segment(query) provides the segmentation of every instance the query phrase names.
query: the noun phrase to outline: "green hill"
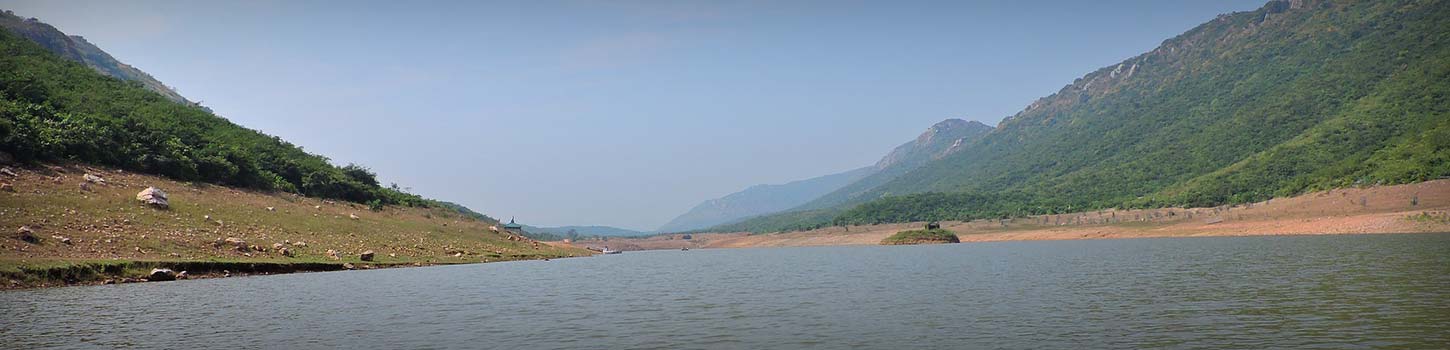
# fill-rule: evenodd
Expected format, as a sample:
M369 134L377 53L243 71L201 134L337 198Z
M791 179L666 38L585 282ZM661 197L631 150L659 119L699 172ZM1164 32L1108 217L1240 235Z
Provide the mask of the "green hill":
M143 71L121 62L80 36L67 35L55 28L34 18L22 18L7 10L0 13L0 27L20 36L31 40L57 55L72 61L81 63L105 75L127 81L134 81L146 88L163 96L172 101L185 104L194 104L172 89Z
M80 62L69 60L9 30L0 30L0 154L3 158L21 162L71 161L117 167L125 170L162 175L175 179L265 190L276 190L370 204L432 205L431 201L380 185L371 171L358 165L334 166L324 157L308 153L284 140L234 124L199 106L179 103L148 88L141 82L106 76Z
M999 127L964 149L859 194L851 200L831 208L759 218L731 228L758 231L810 228L828 225L931 220L957 220L1112 207L1203 206L1247 202L1335 187L1416 182L1450 175L1450 25L1450 1L1272 1L1257 10L1224 15L1168 40L1156 49L1086 75L1001 122Z

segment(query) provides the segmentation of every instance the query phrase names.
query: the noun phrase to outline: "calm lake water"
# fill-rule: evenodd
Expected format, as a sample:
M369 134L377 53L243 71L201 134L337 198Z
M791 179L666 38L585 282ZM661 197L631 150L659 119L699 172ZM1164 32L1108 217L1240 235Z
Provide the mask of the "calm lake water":
M976 243L932 246L779 248L640 252L564 260L304 274L0 292L0 348L305 348L512 349L1001 348L1450 348L1450 234L1414 235L1312 236Z

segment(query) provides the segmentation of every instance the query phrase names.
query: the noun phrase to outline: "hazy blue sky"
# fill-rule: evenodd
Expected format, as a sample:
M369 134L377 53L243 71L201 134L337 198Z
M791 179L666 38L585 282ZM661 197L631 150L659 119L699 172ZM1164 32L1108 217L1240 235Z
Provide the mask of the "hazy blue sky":
M761 183L781 183L865 166L941 119L956 117L993 124L1086 73L1136 55L1219 14L1258 8L1264 0L1184 1L611 1L364 2L350 1L0 1L0 7L40 19L88 40L240 124L275 135L343 164L354 162L374 168L384 182L396 182L425 196L458 202L488 214L536 225L597 224L650 230L702 201Z

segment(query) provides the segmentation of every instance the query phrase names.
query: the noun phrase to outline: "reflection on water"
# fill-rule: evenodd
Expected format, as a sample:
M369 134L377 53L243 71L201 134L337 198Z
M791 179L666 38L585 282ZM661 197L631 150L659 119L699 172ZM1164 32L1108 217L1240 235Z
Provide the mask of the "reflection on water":
M1119 348L1450 347L1450 234L1317 236L978 243L930 246L783 248L637 252L580 259L324 273L0 292L0 348L94 347L101 348L490 348L515 349L640 348Z

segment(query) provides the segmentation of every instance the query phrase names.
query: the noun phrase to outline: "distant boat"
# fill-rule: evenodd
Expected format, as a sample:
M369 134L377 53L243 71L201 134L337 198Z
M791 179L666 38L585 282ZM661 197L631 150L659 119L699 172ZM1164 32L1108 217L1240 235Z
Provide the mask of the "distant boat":
M617 250L612 250L607 247L603 247L605 248L601 251L604 254L618 254L622 252L623 251Z

